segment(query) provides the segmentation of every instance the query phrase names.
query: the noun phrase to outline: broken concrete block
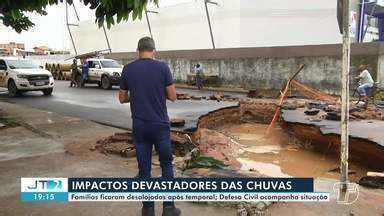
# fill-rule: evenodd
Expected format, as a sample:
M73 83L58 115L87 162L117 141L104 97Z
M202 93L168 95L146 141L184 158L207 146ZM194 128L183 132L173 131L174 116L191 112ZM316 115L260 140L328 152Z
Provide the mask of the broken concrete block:
M316 102L310 101L312 102L307 102L306 105L307 108L310 109L323 109L328 106L324 103L320 102Z
M120 151L120 155L123 157L135 157L136 155L136 150L134 146L130 146L130 147L123 149Z
M340 108L335 106L336 105L329 105L323 108L325 109L322 109L326 112L340 112Z
M313 116L316 115L321 111L318 109L308 109L303 112L307 115Z
M339 121L341 120L341 116L340 113L334 112L327 112L327 114L325 118L326 120L330 120Z
M380 189L384 189L384 177L380 176L364 176L359 180L359 184L366 187L371 188Z
M177 96L177 100L187 100L191 99L191 95L187 93L178 93L176 94Z
M185 121L184 119L174 118L175 119L171 119L170 122L171 126L174 127L183 127L185 125Z
M192 96L191 99L194 100L201 100L202 98L202 96Z
M210 96L210 100L214 100L221 101L224 97L223 98L224 95L220 93L214 93L214 94Z

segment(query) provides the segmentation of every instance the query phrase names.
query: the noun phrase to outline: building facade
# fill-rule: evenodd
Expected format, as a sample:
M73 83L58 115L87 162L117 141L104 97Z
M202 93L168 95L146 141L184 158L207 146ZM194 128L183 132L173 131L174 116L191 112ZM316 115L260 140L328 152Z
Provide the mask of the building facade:
M25 45L23 43L19 43L11 42L7 44L0 44L0 55L14 55L14 52L15 54L17 50L23 50L25 49Z
M33 50L34 50L34 54L39 55L45 55L50 54L51 49L46 46L37 46L39 47L34 47Z

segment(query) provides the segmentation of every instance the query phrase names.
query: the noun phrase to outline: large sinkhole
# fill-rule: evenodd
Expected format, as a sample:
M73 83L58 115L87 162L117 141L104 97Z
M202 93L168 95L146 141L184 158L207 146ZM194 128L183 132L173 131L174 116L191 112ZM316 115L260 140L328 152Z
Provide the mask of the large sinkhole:
M177 166L184 166L179 163L190 159L191 151L198 151L200 155L222 162L225 166L224 170L231 171L226 175L268 176L273 177L306 177L339 179L339 159L338 152L339 146L335 140L339 139L337 134L323 134L319 126L309 123L286 121L283 117L268 138L265 134L268 125L272 118L276 108L277 101L269 99L247 99L240 101L238 106L223 108L200 116L195 130L186 132L180 131L172 131L172 138ZM351 157L349 177L351 181L357 181L369 171L382 171L383 166L374 166L384 162L384 149L380 144L367 139L351 137ZM133 157L135 153L130 134L129 132L115 135L100 141L96 147L105 153L115 153L127 157ZM291 99L285 102L282 110L304 112L308 104L313 103L307 100Z

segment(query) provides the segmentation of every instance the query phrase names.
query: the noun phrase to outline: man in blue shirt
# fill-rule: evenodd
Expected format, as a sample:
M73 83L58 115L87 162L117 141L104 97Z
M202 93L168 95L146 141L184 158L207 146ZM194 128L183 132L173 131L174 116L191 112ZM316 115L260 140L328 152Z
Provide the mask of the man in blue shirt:
M173 178L172 153L172 147L170 137L170 126L166 104L166 98L172 101L176 101L176 92L169 66L160 61L154 60L155 50L155 44L152 38L148 37L144 37L139 40L137 49L140 58L124 66L120 84L119 101L122 103L130 102L131 112L133 123L133 141L135 145L139 171L139 178L151 178L151 161L153 144L158 154L163 178ZM173 202L163 202L163 216L176 216L181 215L180 210L175 207ZM142 216L154 216L155 214L153 202L143 202Z
M89 66L87 60L88 59L82 58L82 72L81 87L84 87L85 85L85 83L88 78Z

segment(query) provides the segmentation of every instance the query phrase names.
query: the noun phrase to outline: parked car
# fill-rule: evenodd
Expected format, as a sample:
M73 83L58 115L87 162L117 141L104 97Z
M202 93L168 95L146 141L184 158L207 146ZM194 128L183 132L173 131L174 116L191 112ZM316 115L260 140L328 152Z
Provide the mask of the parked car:
M88 78L85 83L95 83L97 84L104 89L110 89L114 85L119 85L123 66L116 61L112 59L106 59L90 58L92 59L87 59L87 61L89 68ZM79 82L81 79L81 68L79 68L79 73L76 78Z
M20 93L28 91L42 91L44 95L51 95L53 91L54 85L54 80L52 74L47 70L43 69L43 67L38 65L34 63L30 60L12 57L0 57L0 87L8 88L9 96L14 97L20 95Z

